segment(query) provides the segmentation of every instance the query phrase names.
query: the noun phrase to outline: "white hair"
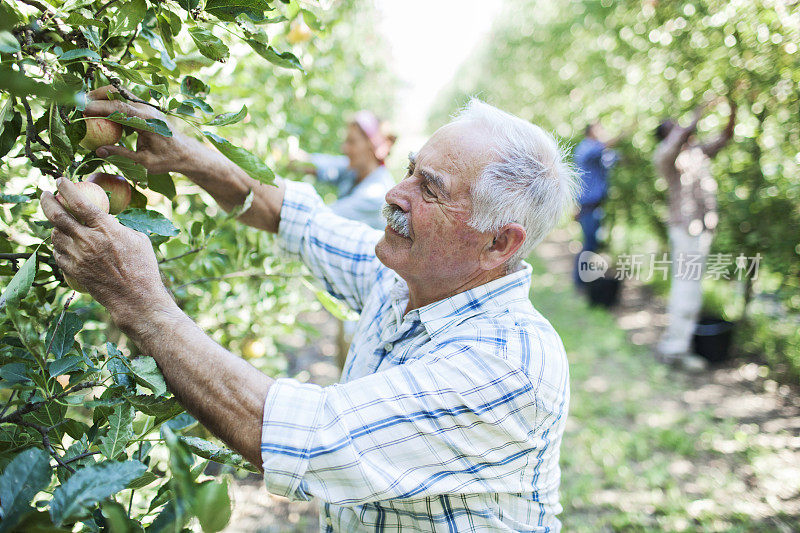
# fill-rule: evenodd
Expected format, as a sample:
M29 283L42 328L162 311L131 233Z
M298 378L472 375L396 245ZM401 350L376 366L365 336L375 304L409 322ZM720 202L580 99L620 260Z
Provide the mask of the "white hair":
M481 232L495 232L510 223L518 223L526 230L526 238L521 247L507 262L508 271L515 269L559 222L567 210L574 206L578 188L575 172L566 159L565 151L554 138L540 127L473 98L455 118L453 122L474 124L487 130L487 139L491 139L495 160L487 164L471 190L472 210L468 225Z

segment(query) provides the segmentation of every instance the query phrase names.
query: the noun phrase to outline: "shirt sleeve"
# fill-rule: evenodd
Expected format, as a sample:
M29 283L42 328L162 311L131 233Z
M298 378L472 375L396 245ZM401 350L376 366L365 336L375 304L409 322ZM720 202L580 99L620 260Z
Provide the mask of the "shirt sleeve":
M311 185L287 180L278 233L278 244L285 252L301 259L315 277L324 283L327 291L333 296L343 301L353 310L360 312L380 268L385 268L375 256L375 246L383 234L362 223L338 216L327 207Z
M316 169L317 178L321 181L330 182L335 182L339 180L344 170L348 167L349 161L347 156L316 153L309 155L310 161Z
M548 446L548 428L563 421L561 410L566 411L565 402L544 400L537 391L548 387L538 387L522 371L509 365L505 359L463 345L449 349L449 355L426 361L418 360L342 384L325 388L284 378L273 383L265 403L261 448L266 486L271 492L295 499L308 499L314 496L336 505L353 506L368 502L462 493L529 492L538 469L534 468ZM564 399L566 371L561 369L561 392L553 395ZM543 471L542 478L556 474Z
M376 229L385 224L380 223L382 219L380 212L384 202L386 191L380 182L363 183L356 187L351 194L341 198L331 205L331 210L338 215L360 221L365 223Z

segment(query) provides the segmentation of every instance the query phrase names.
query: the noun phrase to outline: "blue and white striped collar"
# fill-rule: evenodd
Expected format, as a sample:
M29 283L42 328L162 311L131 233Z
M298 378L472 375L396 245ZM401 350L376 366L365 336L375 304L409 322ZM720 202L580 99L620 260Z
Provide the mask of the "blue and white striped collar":
M428 334L431 338L451 327L477 314L510 308L513 303L528 301L531 282L532 266L526 262L522 262L516 271L474 288L424 306L416 310ZM395 309L404 309L409 297L408 286L404 280L395 273L395 283L390 292L390 302Z

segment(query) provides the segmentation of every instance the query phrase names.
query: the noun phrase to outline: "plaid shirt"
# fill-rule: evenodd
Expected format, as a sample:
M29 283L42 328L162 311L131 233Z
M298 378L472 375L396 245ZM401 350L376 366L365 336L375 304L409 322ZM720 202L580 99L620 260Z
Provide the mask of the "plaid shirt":
M375 257L374 248L383 233L331 213L309 185L288 182L281 214L279 237L284 250L299 255L314 275L325 283L327 290L362 315L339 384L326 388L281 378L272 385L265 403L261 446L266 487L273 493L296 499L320 498L322 531L536 531L559 531L559 447L566 419L569 395L568 366L563 345L553 327L534 309L529 299L531 267L526 263L514 273L402 315L408 302L408 285Z

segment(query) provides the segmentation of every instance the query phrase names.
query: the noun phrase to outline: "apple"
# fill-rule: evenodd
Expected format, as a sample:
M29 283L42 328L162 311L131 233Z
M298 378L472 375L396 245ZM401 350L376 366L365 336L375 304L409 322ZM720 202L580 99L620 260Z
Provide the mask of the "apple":
M93 183L99 186L108 194L110 202L110 213L115 215L126 209L130 203L132 195L132 189L130 185L123 176L101 172L97 172L88 176L85 181L89 183Z
M86 130L86 134L80 142L80 145L89 150L93 151L102 146L116 144L121 138L123 129L121 124L105 119L99 118L85 118Z
M108 196L103 188L96 184L83 181L74 184L86 200L104 212L108 214L110 205ZM84 293L88 292L85 287L65 273L64 278L68 286L78 292ZM71 215L76 216L68 202L61 194L57 194L56 198L59 202Z
M307 42L313 37L313 33L311 29L304 21L300 20L295 22L291 27L286 40L291 44L298 44Z

